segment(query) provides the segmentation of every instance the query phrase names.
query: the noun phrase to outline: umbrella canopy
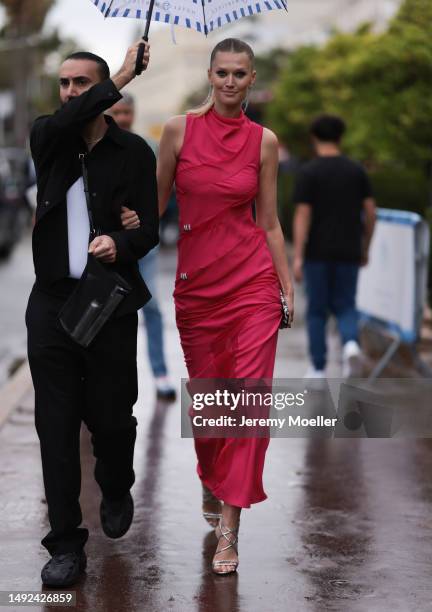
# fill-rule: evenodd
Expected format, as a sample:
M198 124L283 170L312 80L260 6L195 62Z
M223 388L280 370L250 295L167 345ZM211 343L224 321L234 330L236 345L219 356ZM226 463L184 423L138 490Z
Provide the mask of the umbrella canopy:
M197 31L206 35L216 29L245 17L272 10L287 10L285 0L154 0L154 9L151 15L152 20L169 24L183 26ZM150 4L150 0L91 0L105 17L123 17L147 20L148 16L148 11Z

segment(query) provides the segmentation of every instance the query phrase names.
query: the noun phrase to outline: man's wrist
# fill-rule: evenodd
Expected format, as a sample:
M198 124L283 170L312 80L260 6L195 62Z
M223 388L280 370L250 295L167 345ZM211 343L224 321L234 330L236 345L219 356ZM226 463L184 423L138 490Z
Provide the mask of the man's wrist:
M132 75L121 70L115 74L111 79L114 84L117 88L119 90L120 90L124 87L131 81L132 81L135 75Z

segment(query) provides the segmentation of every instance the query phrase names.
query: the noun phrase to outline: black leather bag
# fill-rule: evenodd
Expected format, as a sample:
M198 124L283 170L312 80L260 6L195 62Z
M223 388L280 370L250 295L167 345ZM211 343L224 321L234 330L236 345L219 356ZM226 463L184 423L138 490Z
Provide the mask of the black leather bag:
M87 347L123 300L130 293L131 288L121 276L112 271L107 270L93 255L89 254L87 265L82 276L73 292L63 307L59 315L61 324L70 337L83 347Z
M129 284L118 274L106 266L91 254L89 254L87 264L82 276L73 292L59 313L59 319L63 328L72 339L83 347L88 347L99 331L113 314L119 305L132 290ZM90 226L90 233L89 242L101 233L95 228L89 194L88 177L84 154L80 154L83 176L84 187Z

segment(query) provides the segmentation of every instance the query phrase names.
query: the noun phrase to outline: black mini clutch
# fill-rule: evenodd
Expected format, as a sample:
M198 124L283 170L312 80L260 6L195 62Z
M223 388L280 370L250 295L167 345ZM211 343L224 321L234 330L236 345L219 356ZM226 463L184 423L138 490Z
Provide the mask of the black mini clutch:
M291 324L289 322L289 311L287 303L284 295L281 289L280 291L280 295L282 311L282 315L281 322L279 328L280 329L282 329L291 328Z

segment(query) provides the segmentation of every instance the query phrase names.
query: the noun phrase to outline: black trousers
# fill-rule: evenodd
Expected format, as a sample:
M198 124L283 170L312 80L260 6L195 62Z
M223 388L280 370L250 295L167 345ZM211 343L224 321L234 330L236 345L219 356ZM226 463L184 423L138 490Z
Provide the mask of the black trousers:
M80 428L83 420L92 434L93 451L96 458L95 477L105 497L115 500L123 497L134 483L133 458L137 423L132 413L137 397L137 369L136 360L137 314L133 313L108 321L88 348L84 349L67 336L58 320L58 314L65 301L65 297L49 295L34 287L30 296L26 314L26 322L28 333L28 356L35 392L35 423L40 442L44 483L51 530L41 542L51 554L82 550L88 538L88 530L79 527L82 521L79 499L81 484L80 449Z

